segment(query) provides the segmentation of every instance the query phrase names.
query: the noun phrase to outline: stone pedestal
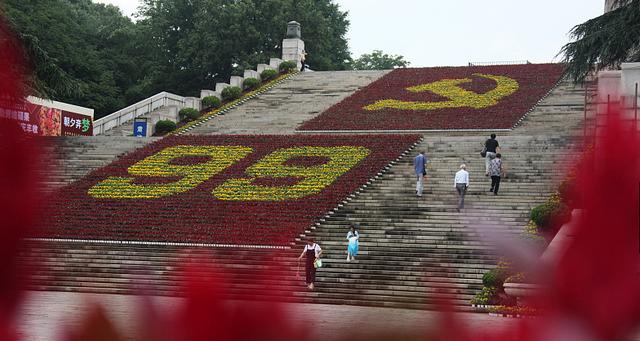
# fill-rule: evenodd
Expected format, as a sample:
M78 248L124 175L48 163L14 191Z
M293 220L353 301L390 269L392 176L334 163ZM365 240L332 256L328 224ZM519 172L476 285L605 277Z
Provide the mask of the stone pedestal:
M267 64L258 64L257 67L257 72L261 74L264 70L271 69L273 70L274 68Z
M185 97L185 107L188 108L193 108L199 111L203 108L200 107L202 107L201 103L202 103L200 98L194 97Z
M283 40L282 49L282 60L288 60L296 62L299 68L301 68L301 53L305 50L305 46L304 41L298 38L289 38Z
M150 135L155 133L155 126L158 121L163 120L169 120L175 122L179 122L179 108L176 106L169 106L157 110L143 116L148 118L149 127L150 131L149 133Z
M598 102L606 102L608 96L611 102L618 101L620 96L621 88L621 71L599 71L598 74Z
M217 93L221 93L222 92L224 88L231 86L230 84L224 83L216 83L215 90Z
M623 91L624 95L629 98L633 98L635 96L636 86L638 86L640 92L640 63L624 63L621 65L622 73L621 79Z
M206 90L201 90L200 97L202 99L206 97L212 96L219 97L219 96L214 90L210 90L204 89Z
M640 63L623 63L621 66L621 86L622 90L624 107L623 116L625 119L634 120L640 112L636 107L640 104L640 98L636 96L640 95Z
M242 88L243 88L243 82L244 78L239 76L231 76L230 79L230 85L232 86L236 86Z
M269 65L274 69L279 71L280 64L284 61L283 60L278 58L270 58L270 60Z
M244 75L244 79L250 78L254 78L260 80L261 80L260 74L257 71L253 70L245 70Z
M220 99L221 99L221 94L213 90L201 90L201 99L202 99L205 97L211 96L216 97Z

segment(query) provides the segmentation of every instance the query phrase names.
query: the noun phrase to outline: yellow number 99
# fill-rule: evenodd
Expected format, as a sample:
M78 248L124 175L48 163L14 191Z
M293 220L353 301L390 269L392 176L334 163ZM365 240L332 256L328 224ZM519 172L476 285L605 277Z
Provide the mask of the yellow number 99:
M228 167L232 165L252 152L252 148L240 146L174 146L166 149L139 162L128 168L128 173L134 177L110 177L102 181L90 189L87 193L92 197L102 199L155 199L188 191L196 187ZM178 177L181 179L169 183L151 184L134 184L136 177L162 177L169 178ZM206 157L210 159L205 162L189 165L171 164L171 161L186 157Z
M233 201L279 201L297 199L316 194L331 184L338 178L368 156L370 152L367 148L350 146L340 146L336 147L301 147L282 149L267 156L247 169L246 173L252 178L232 179L227 181L212 191L214 196L220 200ZM293 186L266 186L254 185L255 181L262 178L303 178ZM303 157L318 157L330 159L325 164L311 166L286 165L287 161Z

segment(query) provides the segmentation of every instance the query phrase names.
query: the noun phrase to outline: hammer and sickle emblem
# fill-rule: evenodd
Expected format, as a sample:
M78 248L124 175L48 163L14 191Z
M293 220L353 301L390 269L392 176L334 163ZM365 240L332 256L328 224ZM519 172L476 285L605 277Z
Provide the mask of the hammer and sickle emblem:
M426 84L406 88L406 90L416 93L429 91L443 97L449 99L446 101L432 102L410 101L403 101L391 99L380 100L370 105L364 107L365 110L372 111L384 109L417 110L429 110L466 107L477 109L487 108L498 104L501 99L514 93L518 90L519 86L518 82L511 78L503 76L476 73L475 76L495 81L497 85L494 89L482 94L464 89L459 85L473 82L471 78L457 79L446 79Z

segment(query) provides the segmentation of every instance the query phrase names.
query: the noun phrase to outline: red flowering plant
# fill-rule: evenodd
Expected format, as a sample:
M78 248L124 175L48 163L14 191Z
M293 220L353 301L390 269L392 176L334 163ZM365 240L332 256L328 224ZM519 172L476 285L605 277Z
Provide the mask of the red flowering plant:
M18 311L23 294L21 290L34 265L30 262L26 264L18 264L19 254L24 248L24 236L34 230L38 221L38 204L41 175L46 172L39 172L44 164L40 159L41 155L39 142L28 138L17 121L13 119L0 118L0 215L2 219L0 226L0 340L18 340L13 318ZM28 81L32 78L33 74L25 58L25 50L21 47L19 38L15 35L7 21L0 14L0 109L10 109L24 106L29 87Z
M442 129L510 129L553 88L563 74L564 68L562 64L527 64L517 65L458 67L409 68L396 69L332 107L319 116L302 124L298 130L419 130Z
M288 245L293 239L380 171L419 139L417 135L320 136L227 136L173 136L153 143L91 173L84 178L59 190L49 201L46 228L40 236L49 238L183 242L246 245Z

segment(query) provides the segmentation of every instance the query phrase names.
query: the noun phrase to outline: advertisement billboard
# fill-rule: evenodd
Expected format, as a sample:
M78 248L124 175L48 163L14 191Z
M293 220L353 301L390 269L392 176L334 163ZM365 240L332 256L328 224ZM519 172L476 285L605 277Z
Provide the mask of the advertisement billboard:
M59 102L43 100L35 97L29 97L25 103L19 107L7 107L0 106L0 118L15 120L26 133L41 136L93 136L93 111L94 110Z

